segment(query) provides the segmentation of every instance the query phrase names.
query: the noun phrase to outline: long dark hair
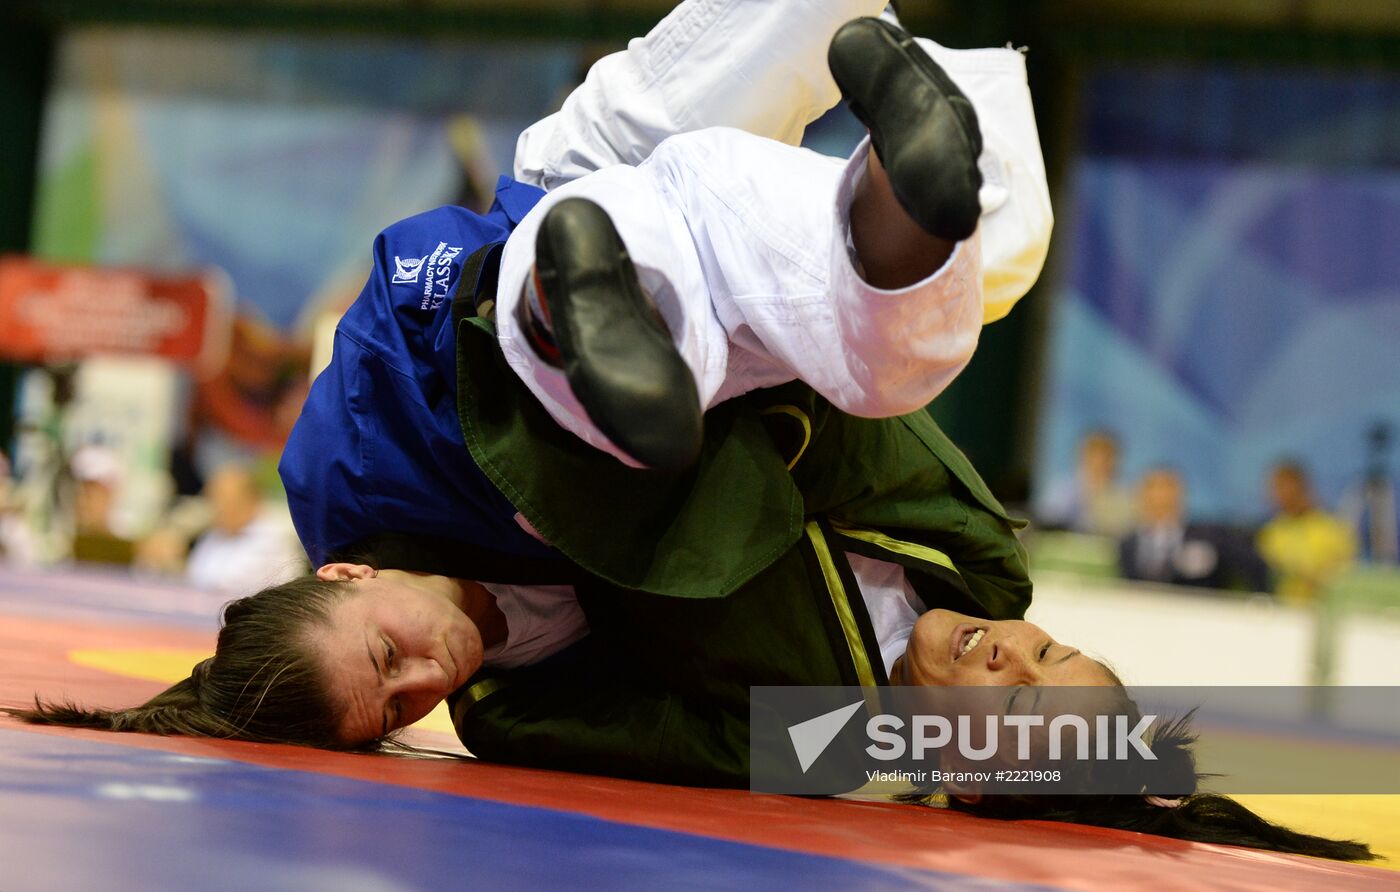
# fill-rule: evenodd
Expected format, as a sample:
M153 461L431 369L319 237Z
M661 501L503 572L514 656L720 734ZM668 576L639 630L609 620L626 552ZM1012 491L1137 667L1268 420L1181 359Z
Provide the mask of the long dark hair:
M306 745L330 749L376 749L381 739L348 748L336 734L339 713L330 693L328 669L319 664L308 642L310 631L328 621L330 608L349 593L349 585L306 576L235 601L226 606L214 656L196 665L189 676L140 706L122 709L87 709L70 701L46 702L36 697L33 709L4 709L7 713L33 723L118 731L223 738Z
M1188 714L1156 726L1147 743L1156 758L1151 789L1172 791L1152 798L1141 794L1061 795L988 795L972 801L949 795L946 803L951 809L987 818L1058 821L1140 832L1189 841L1232 845L1346 861L1369 861L1377 857L1364 842L1339 840L1298 832L1269 821L1227 796L1200 791L1200 783L1206 776L1197 772L1193 748L1198 736L1191 727L1192 716ZM1135 724L1140 712L1124 690L1120 706ZM917 797L928 805L932 797Z

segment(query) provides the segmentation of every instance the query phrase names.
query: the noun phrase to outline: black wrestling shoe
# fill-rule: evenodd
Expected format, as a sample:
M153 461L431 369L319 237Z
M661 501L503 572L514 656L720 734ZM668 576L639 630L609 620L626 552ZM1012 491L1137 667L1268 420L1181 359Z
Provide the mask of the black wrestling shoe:
M974 233L981 211L978 195L983 179L976 163L983 147L974 107L938 64L901 28L876 18L859 18L847 23L836 33L829 47L828 60L832 74L855 115L870 129L874 147L902 206L927 233L952 241L961 241Z
M574 198L561 201L548 211L536 237L535 280L558 354L558 363L592 422L616 445L647 468L676 471L690 466L698 456L702 435L702 413L693 375L679 354L663 322L642 289L626 248L606 212L590 200Z

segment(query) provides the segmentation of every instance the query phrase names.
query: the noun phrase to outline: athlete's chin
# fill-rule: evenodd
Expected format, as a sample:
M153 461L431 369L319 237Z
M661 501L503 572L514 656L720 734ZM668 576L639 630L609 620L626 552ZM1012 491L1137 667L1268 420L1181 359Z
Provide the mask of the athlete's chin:
M484 645L479 635L473 627L472 634L465 636L456 655L456 675L453 686L454 690L464 684L481 669L484 661Z
M462 686L482 668L483 662L480 653L472 660L465 661L460 668L458 676L455 681L454 690Z

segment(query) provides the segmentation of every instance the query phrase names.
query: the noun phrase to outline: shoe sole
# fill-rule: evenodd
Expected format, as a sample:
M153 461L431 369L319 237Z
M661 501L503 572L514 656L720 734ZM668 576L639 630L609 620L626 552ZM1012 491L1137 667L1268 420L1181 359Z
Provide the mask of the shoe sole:
M960 89L906 31L875 18L861 18L842 26L832 40L827 57L831 71L853 113L870 130L874 149L886 169L897 198L910 216L930 233L956 242L966 238L974 232L981 213L977 195L983 181L976 163L983 147L975 110ZM872 77L868 69L881 61L888 67L899 66L913 74L931 93L933 104L924 108L917 101L920 91L914 88L904 103L892 105L886 96L872 96L873 88L888 84L862 83ZM947 103L947 114L940 114L937 103ZM950 125L956 132L945 132Z
M701 444L703 421L694 379L641 287L626 248L606 212L594 202L575 197L557 203L545 216L536 238L536 273L569 385L591 419L614 444L643 465L660 470L680 470L694 464Z

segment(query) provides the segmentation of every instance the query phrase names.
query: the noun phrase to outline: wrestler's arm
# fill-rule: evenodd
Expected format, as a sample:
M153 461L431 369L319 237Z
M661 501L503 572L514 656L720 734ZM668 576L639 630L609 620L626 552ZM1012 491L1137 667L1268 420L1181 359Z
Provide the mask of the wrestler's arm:
M697 703L658 687L575 666L519 670L504 676L504 685L475 703L458 699L449 701L458 737L474 756L488 761L692 786L747 787L749 782L749 745L747 709L742 716L717 704Z

